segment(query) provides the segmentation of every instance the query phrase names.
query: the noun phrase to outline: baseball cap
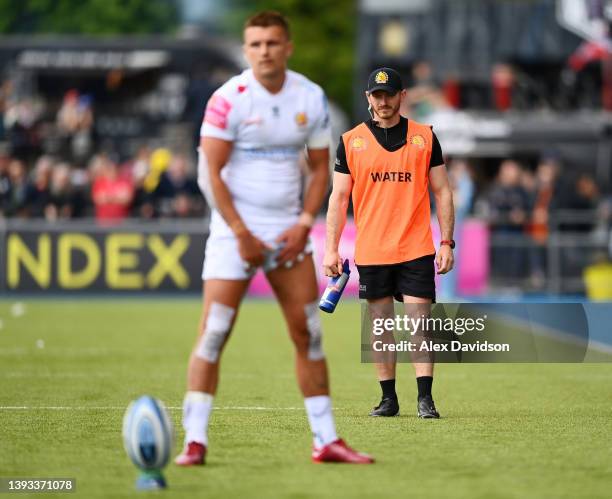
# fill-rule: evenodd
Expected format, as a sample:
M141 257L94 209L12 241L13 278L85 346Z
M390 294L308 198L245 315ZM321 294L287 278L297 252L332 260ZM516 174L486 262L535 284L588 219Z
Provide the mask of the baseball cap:
M395 94L403 89L401 77L398 72L393 69L387 67L383 67L374 70L369 76L367 88L367 92L372 92L378 90L382 90L391 94Z

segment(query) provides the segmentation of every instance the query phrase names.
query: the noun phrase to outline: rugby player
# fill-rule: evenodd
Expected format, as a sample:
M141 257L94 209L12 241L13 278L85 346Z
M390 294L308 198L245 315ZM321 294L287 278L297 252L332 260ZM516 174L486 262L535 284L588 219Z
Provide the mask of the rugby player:
M429 313L430 303L435 302L434 261L440 275L452 270L454 215L452 195L439 142L431 127L400 116L400 106L406 95L400 75L392 68L380 68L371 73L365 93L372 118L342 135L338 146L332 193L328 205L326 250L323 264L325 275L336 276L342 267L338 246L345 222L349 199L352 195L357 236L355 246L355 262L359 271L360 298L368 301L371 311L393 308L393 297L405 303L406 313ZM375 363L383 400L371 411L370 416L394 416L400 413L395 387L396 373L396 358L391 355ZM413 357L418 392L417 413L420 418L440 418L432 397L434 363L432 357L417 360ZM433 244L430 223L429 190L433 191L442 240L437 255Z
M241 301L257 268L262 267L280 305L296 352L296 371L314 441L312 455L313 462L371 463L374 459L350 448L336 433L330 398L326 363L321 344L321 325L317 306L318 290L309 233L327 191L330 129L326 98L321 88L302 75L287 69L287 62L293 49L287 20L277 12L262 12L246 20L244 32L244 52L250 68L223 85L208 101L201 133L200 182L214 207L203 267L203 308L198 337L190 358L183 416L185 448L174 462L183 466L204 464L208 445L207 429L219 378L220 357L236 318ZM311 178L301 204L302 182L299 158L305 147L307 154Z

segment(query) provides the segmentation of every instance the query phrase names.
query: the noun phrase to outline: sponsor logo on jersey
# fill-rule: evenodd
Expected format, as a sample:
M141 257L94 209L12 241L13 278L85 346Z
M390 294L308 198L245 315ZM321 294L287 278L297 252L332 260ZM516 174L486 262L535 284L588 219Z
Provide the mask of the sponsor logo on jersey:
M421 134L411 135L409 142L412 145L416 146L420 148L424 148L426 142L424 137Z
M209 101L205 111L204 121L218 128L224 129L227 128L228 120L228 116L232 106L231 103L220 95L213 95Z
M363 137L359 136L355 137L354 137L351 143L351 147L356 151L361 151L365 150L367 146L367 142L366 141Z
M298 112L295 116L295 121L297 125L301 127L307 125L308 121L308 119L306 113L302 112Z
M387 73L384 71L379 71L375 76L375 82L378 84L385 84L387 83L389 78Z
M411 182L411 172L399 171L388 171L386 172L371 172L370 175L373 182Z

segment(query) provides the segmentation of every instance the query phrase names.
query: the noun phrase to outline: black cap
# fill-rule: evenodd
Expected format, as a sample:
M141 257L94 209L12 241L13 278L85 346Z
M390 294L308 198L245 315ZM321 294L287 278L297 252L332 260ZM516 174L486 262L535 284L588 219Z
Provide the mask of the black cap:
M382 67L374 70L369 76L368 80L367 91L369 93L378 90L383 90L393 95L402 90L403 88L401 77L398 72L393 69L385 67Z

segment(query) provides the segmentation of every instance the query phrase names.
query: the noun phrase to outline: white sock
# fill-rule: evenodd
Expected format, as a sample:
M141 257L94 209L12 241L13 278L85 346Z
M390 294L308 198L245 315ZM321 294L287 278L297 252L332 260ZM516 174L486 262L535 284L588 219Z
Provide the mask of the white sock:
M320 396L306 397L304 401L309 422L313 435L315 448L320 448L338 439L336 432L334 420L332 412L332 406L330 397L325 395Z
M207 434L208 424L213 402L213 395L204 392L188 391L185 396L183 407L183 426L185 430L185 443L196 442L208 446L208 438Z

